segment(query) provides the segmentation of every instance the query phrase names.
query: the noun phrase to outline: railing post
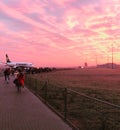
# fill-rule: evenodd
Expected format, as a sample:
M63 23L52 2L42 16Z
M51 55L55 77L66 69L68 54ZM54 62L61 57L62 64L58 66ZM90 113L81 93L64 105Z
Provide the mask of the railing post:
M102 113L101 121L102 125L102 128L100 129L105 130L106 128L105 129L106 125L106 122L105 113Z
M35 81L35 90L37 93L37 78Z
M64 118L66 121L67 117L67 88L65 88L64 93Z
M47 88L48 84L46 80L45 83L45 98L44 96L45 100L45 104L47 101Z
M32 82L31 77L29 79L30 83L29 81L29 87L30 87Z

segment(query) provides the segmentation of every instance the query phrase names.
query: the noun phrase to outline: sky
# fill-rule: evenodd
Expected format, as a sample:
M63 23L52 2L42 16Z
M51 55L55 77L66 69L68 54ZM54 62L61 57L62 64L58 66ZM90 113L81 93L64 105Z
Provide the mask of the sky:
M112 62L112 55L113 57L113 62L119 64L120 64L120 0L0 0L0 60L5 62L5 54L7 53L11 61L22 61L31 62L37 67L62 67L83 66L86 61L89 67L90 66Z

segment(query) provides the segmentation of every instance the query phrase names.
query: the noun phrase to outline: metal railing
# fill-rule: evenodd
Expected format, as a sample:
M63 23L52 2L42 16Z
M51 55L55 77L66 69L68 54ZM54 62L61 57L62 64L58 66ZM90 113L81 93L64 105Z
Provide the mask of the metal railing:
M29 89L30 89L38 96L40 96L43 101L53 109L54 109L54 111L66 121L76 130L116 130L120 129L120 106L118 105L113 104L109 102L98 99L87 95L67 88L61 87L57 87L53 85L52 85L46 81L39 81L30 77L27 77L26 83Z

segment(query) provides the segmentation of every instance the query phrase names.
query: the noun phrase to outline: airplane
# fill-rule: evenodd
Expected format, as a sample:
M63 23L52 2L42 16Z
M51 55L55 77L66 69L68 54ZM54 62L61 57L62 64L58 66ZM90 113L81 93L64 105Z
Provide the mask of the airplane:
M6 55L6 63L1 62L4 64L10 67L15 68L21 67L24 68L33 68L34 67L32 63L24 62L14 62L10 61L10 60L7 54Z

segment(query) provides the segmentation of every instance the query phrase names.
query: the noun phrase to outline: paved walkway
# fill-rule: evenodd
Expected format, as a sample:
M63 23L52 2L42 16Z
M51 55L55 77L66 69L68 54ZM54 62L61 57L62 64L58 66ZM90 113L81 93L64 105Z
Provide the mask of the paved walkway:
M4 81L4 77L0 77L0 130L73 130L67 124L52 111L46 106L35 96L26 88L23 88L21 93L18 93L13 83L12 84L13 78L11 78L9 84L8 84Z

